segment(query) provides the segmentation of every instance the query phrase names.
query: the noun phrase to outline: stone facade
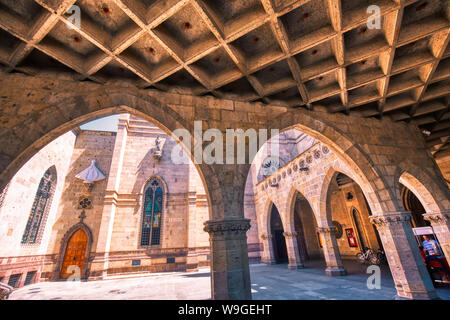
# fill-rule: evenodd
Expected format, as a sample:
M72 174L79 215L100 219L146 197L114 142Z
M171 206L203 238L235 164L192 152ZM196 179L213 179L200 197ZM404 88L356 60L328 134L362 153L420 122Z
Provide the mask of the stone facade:
M46 146L21 168L4 190L3 201L0 207L0 218L2 222L0 226L0 238L2 242L0 249L0 276L1 282L7 283L11 275L21 275L15 286L21 286L25 283L26 275L35 273L31 281L39 281L42 271L49 259L47 248L52 244L53 226L57 223L58 209L63 203L64 185L64 181L71 168L71 159L76 137L75 132L68 132ZM52 200L41 224L42 234L40 240L33 244L22 244L21 241L40 181L47 169L53 166L56 170L56 186Z

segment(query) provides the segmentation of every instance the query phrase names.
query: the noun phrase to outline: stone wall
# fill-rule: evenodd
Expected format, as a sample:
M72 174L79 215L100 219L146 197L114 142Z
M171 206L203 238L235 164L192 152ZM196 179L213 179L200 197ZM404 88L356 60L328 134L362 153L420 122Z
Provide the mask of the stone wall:
M3 203L0 207L0 237L2 244L0 248L0 276L3 282L7 282L11 274L22 274L16 286L23 285L27 273L36 271L33 281L39 280L43 265L47 263L47 248L51 242L53 227L58 218L58 209L63 201L60 200L64 191L65 177L68 172L73 149L76 137L72 130L58 138L46 146L21 168L9 183L8 187L4 195ZM46 171L51 165L56 167L56 187L50 205L47 215L41 223L42 236L40 242L33 244L21 244L22 238L41 179Z
M440 156L436 157L436 162L439 167L440 171L441 169L442 174L450 188L450 153L447 153L447 154Z
M79 201L84 192L84 185L82 181L74 177L90 165L92 160L96 160L97 166L105 175L109 172L116 134L112 132L103 132L86 130L78 133L73 149L70 166L64 181L64 188L54 221L51 238L47 250L47 254L52 256L52 264L46 266L42 278L48 280L58 278L57 264L61 254L62 240L68 231L75 225L80 222L80 216L82 209L79 205ZM87 226L91 229L93 237L93 242L92 246L95 247L98 238L99 226L101 221L105 192L106 180L96 182L90 194L90 199L92 203L92 208L85 210L86 216L84 220Z

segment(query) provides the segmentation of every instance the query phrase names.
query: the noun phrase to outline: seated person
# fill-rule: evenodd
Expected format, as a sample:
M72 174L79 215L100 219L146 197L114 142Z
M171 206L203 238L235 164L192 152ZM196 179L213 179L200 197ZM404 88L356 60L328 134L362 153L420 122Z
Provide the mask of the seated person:
M423 243L423 248L426 250L427 254L427 255L436 256L440 256L440 254L437 242L434 240L428 235L424 235L423 237L424 239L422 245Z
M440 272L444 272L448 278L449 276L450 278L450 272L439 258L440 254L437 242L427 235L425 235L424 238L423 244L423 248L427 254L425 258L425 263L426 261L427 268L432 267L435 271ZM422 256L423 257L423 251L421 249Z

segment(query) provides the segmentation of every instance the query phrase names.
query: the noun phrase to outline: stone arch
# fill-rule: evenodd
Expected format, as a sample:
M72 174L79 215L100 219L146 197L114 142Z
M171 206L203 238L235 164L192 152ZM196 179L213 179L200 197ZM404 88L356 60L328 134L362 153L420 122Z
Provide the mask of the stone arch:
M59 99L50 99L51 103L24 123L24 127L30 128L29 132L24 136L20 145L21 150L17 150L18 157L0 160L0 185L4 186L21 167L35 154L46 145L56 138L78 126L84 123L113 114L129 113L155 124L173 139L181 144L190 158L193 159L192 150L185 149L185 145L172 133L177 129L186 129L190 134L192 147L193 143L192 129L193 125L183 118L175 111L167 105L148 95L140 94L132 89L125 91L114 89L116 90L100 90L85 94L74 95L67 98L67 94ZM203 164L194 163L205 187L211 215L215 212L223 214L224 210L219 182L213 167ZM7 139L18 139L12 129ZM54 117L49 117L49 114L54 114ZM39 123L40 127L35 124Z
M89 264L92 259L91 254L92 247L93 241L93 234L89 226L82 221L72 226L65 234L61 241L60 250L57 260L56 266L54 270L53 280L60 280L60 274L65 254L69 240L74 233L81 229L86 233L87 237L87 244L84 262L83 273L80 278L86 280L89 275Z
M427 213L440 212L450 210L450 195L449 188L445 185L441 184L435 180L431 178L427 171L413 164L407 164L404 162L398 166L394 177L395 181L397 199L401 204L401 191L400 184L402 184L410 190L420 201Z
M390 208L397 208L399 204L395 201L394 192L389 186L388 182L361 147L346 135L333 124L328 123L320 118L319 113L313 115L309 112L305 110L295 110L282 114L268 123L268 128L282 128L280 132L286 131L295 128L316 139L327 145L344 163L347 167L352 168L353 174L352 179L356 181L359 185L371 190L370 194L365 194L367 198L374 206L371 208L374 215L379 215L383 210L387 211ZM374 191L385 190L390 196L382 203L379 193Z
M265 202L264 201L262 213L260 219L260 220L262 224L261 228L262 232L267 234L269 235L271 234L270 227L270 223L272 208L274 206L276 207L279 213L282 222L283 228L285 231L287 227L286 222L286 218L284 213L282 204L273 201L269 196Z
M297 195L299 194L303 196L305 198L309 205L313 213L314 218L318 223L317 219L318 219L316 211L309 198L304 195L300 190L294 186L290 189L290 190L287 197L286 206L286 215L287 213L286 222L286 230L289 231L293 231L295 228L294 218L295 210L295 204L297 199Z
M357 183L366 198L372 213L372 215L377 215L373 213L380 213L382 209L377 197L375 196L376 192L372 188L371 184L367 184L361 185L360 179L356 176L347 170L341 167L333 167L329 167L324 177L320 191L319 209L321 217L321 221L331 226L332 221L331 208L329 204L330 198L330 185L339 173L345 174ZM324 212L326 214L323 216Z

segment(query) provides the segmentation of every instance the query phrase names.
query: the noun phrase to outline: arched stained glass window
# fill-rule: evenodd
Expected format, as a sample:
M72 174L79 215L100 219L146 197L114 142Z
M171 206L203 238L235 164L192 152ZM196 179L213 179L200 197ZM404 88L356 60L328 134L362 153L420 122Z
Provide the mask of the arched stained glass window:
M42 229L44 228L47 213L51 205L51 201L53 197L53 193L55 189L56 179L56 169L51 166L44 174L40 182L33 204L31 211L22 239L22 244L33 244L39 242Z
M160 245L161 223L163 204L163 190L161 182L155 178L150 181L145 191L144 198L144 202L141 237L141 246Z

